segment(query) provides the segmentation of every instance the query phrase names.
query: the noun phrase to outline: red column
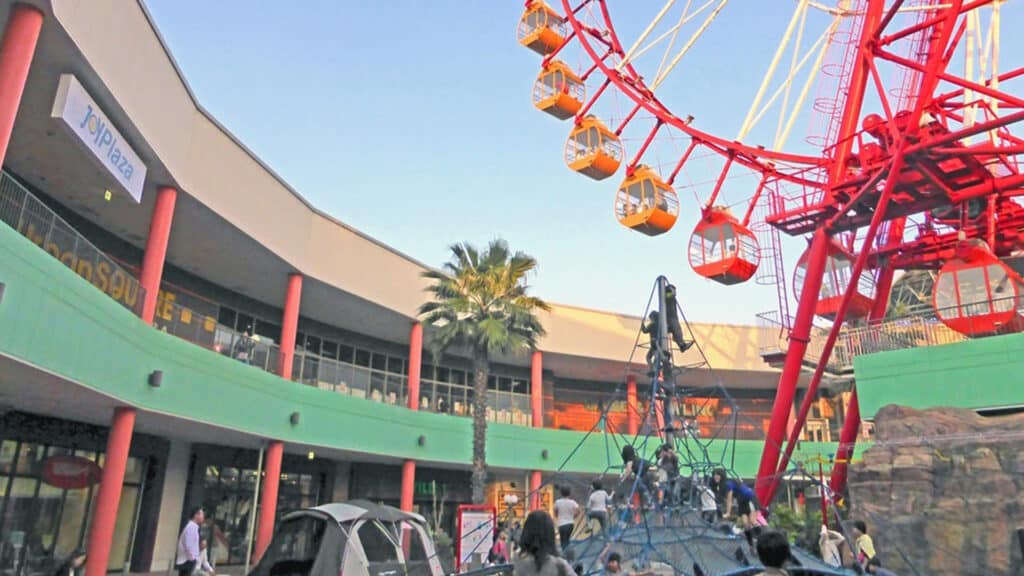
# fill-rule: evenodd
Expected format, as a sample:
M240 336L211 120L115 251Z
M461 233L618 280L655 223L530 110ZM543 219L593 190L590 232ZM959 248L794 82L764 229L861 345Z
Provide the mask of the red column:
M845 420L841 433L835 463L832 470L830 482L831 489L836 493L842 492L846 487L848 464L852 457L860 426L859 403L856 388L854 388L850 397Z
M544 424L543 403L543 356L541 351L534 351L531 358L531 402L532 422L533 428L542 428ZM530 477L530 510L539 509L541 504L540 491L542 480L541 471L533 470Z
M272 441L267 446L265 458L265 467L260 499L260 507L256 537L254 557L254 562L258 562L271 540L274 528L279 484L283 454L283 443L279 441Z
M177 189L169 187L161 187L158 191L153 211L140 277L140 284L144 291L141 318L147 324L153 323L173 218L173 214L176 202Z
M36 8L25 4L15 4L11 9L9 18L0 49L0 166L4 162L8 146L43 21L43 13Z
M542 484L542 475L540 471L532 471L530 477L530 511L540 509L541 505L541 496L540 492Z
M289 276L282 321L280 357L278 371L280 377L290 380L292 376L292 370L296 341L296 337L302 288L302 275L296 273Z
M639 429L639 414L636 377L630 374L627 378L627 431L630 436L637 436Z
M419 406L423 330L421 323L415 322L412 326L410 332L409 359L408 368L407 407L415 412ZM400 496L400 509L404 511L412 511L414 499L416 461L411 459L403 462L402 473L402 480Z
M806 275L799 302L797 315L790 333L787 353L773 405L772 415L763 448L756 485L757 494L763 505L767 506L771 504L767 499L775 475L782 444L793 408L795 391L802 369L802 364L809 339L825 266L829 239L823 228L819 228L814 234L808 257Z
M533 427L540 428L544 427L543 399L543 356L541 351L534 351L531 358L531 401L532 423Z
M134 408L121 407L115 409L108 437L100 485L95 502L89 533L87 550L88 558L85 576L106 576L112 541L134 426L136 412Z

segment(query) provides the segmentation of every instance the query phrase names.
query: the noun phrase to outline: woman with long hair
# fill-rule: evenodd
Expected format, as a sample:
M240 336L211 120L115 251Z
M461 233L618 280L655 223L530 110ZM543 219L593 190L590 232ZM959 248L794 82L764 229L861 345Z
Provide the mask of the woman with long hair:
M514 564L513 576L572 576L574 572L573 568L559 555L556 539L554 522L549 514L542 510L535 510L528 515L523 525L519 543L519 555Z

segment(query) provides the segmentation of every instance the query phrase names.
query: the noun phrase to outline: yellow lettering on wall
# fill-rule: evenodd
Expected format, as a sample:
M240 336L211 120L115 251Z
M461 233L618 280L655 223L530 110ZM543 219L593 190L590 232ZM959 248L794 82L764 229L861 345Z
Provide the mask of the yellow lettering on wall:
M191 324L192 320L192 311L187 308L182 308L180 315L180 320L182 324Z
M79 259L76 271L82 278L91 283L93 278L93 269L92 265L89 261Z
M214 332L216 327L216 322L212 317L206 316L203 323L203 329L208 332Z
M51 241L51 242L47 243L44 249L58 260L61 258L60 248L55 243Z
M35 232L35 226L33 223L29 223L26 230L24 234L28 239L39 246L42 246L44 240L44 236Z
M176 295L160 290L159 293L159 303L157 313L158 317L168 322L173 320L173 304L176 299Z
M111 268L109 263L105 261L100 261L97 266L96 271L96 280L95 284L101 291L109 293Z

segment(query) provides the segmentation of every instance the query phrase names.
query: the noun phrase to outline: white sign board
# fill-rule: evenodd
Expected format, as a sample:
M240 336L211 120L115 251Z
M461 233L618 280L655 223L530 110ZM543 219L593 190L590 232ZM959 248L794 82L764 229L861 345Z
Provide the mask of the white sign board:
M70 74L63 74L60 79L51 117L61 119L66 127L74 134L136 202L141 202L147 168L76 78Z
M486 560L493 543L494 531L495 526L493 512L488 510L462 510L459 523L458 546L459 554L458 565L464 569L474 566L474 559L478 559L481 566Z

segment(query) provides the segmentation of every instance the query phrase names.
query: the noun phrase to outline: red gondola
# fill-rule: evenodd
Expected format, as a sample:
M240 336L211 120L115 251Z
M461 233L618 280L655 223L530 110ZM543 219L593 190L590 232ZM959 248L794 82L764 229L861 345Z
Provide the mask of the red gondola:
M727 208L721 207L704 208L702 217L696 226L691 236L689 248L689 261L692 269L701 276L728 285L744 282L753 276L759 264L760 256L759 244L753 233L733 216Z
M832 320L836 318L843 296L850 283L852 270L853 258L849 251L832 238L828 246L823 278L815 311L816 315ZM875 281L873 275L865 269L860 276L855 293L852 298L846 314L846 319L858 319L868 316L873 306L875 291ZM798 300L804 284L809 253L809 248L799 258L794 276L794 292Z
M1020 309L1024 283L1016 272L995 256L983 241L974 240L960 244L957 251L957 258L950 260L941 268L934 285L933 302L937 316L949 328L971 337L1024 331L1024 316Z

